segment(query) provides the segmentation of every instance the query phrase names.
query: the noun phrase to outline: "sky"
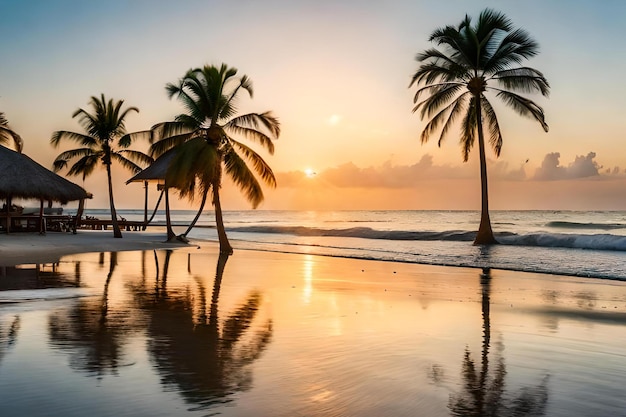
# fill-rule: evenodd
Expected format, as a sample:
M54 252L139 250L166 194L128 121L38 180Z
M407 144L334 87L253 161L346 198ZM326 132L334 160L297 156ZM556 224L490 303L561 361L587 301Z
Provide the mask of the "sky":
M184 109L165 95L165 83L178 81L189 68L226 63L253 79L254 97L240 101L240 113L271 111L280 119L282 131L273 156L260 151L277 175L278 188L265 190L266 198L260 209L450 209L471 210L481 208L477 151L464 164L456 134L449 135L440 148L435 140L421 145L419 137L425 121L412 112L415 89L408 86L417 67L416 54L430 47L428 36L438 27L458 24L465 15L476 16L487 6L505 13L516 27L525 28L540 45L540 53L526 64L543 72L552 87L549 99L538 95L530 97L544 108L550 131L546 134L538 123L521 117L505 106L495 105L505 142L499 159L488 150L491 209L517 209L626 210L626 84L622 82L626 67L626 2L615 0L515 0L481 1L468 0L310 1L288 0L250 1L202 1L110 0L105 2L0 0L0 109L25 142L24 153L49 168L57 154L71 146L52 148L49 137L56 130L81 131L72 114L78 108L88 109L89 97L104 94L141 110L127 118L127 131L138 131L174 117ZM116 168L114 175L117 208L143 208L142 184L124 185L132 173ZM105 173L101 171L84 181L78 176L69 178L95 195L88 208L108 207ZM251 207L231 183L223 183L225 210L245 209ZM193 208L198 204L174 200L174 208ZM135 143L133 149L147 150L147 143ZM151 203L157 198L156 188L151 189Z

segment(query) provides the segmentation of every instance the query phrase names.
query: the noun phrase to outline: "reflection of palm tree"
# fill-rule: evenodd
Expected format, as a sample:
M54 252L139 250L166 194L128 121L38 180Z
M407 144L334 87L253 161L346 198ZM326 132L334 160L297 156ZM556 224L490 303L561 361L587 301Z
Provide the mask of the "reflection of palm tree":
M0 330L0 364L8 349L14 345L17 338L17 334L19 330L20 326L20 319L19 315L16 315L5 333L1 327Z
M505 384L506 368L502 354L503 345L499 342L495 369L491 374L489 367L490 342L491 338L490 311L491 276L489 268L484 268L481 277L483 329L483 338L480 370L472 358L469 349L465 349L462 371L464 392L451 396L449 406L453 416L473 416L477 417L488 416L514 416L518 417L544 415L548 397L546 376L541 384L535 387L522 389L521 394L511 401L507 401L505 397Z
M130 327L125 324L127 314L118 311L113 317L109 317L108 295L109 285L117 264L117 252L111 252L109 260L109 271L104 285L102 297L98 299L79 299L70 312L61 311L53 314L49 320L49 331L52 346L67 351L71 354L71 366L99 376L109 373L116 374L123 355L122 348L123 339L130 333Z
M208 309L206 291L200 279L196 280L199 287L199 311L195 315L192 306L194 301L191 292L168 294L164 285L165 279L155 289L155 294L151 295L147 292L138 292L139 300L149 311L149 351L165 386L175 386L190 403L197 404L201 410L217 403L223 403L231 401L228 397L237 391L249 389L251 382L251 372L250 365L259 357L270 341L272 333L272 323L270 319L253 334L249 333L261 302L261 295L255 291L250 294L244 303L225 320L221 326L218 317L218 303L222 277L228 256L220 255L218 260L211 303Z

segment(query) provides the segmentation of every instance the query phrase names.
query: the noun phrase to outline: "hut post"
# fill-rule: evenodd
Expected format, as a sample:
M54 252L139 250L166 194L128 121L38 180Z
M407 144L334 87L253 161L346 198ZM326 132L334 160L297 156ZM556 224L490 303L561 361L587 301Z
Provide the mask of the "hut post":
M148 180L144 181L145 196L144 207L144 221L143 230L146 230L148 222Z
M39 221L39 225L40 225L39 229L39 234L43 235L44 233L45 235L46 231L44 216L44 200L42 197L40 200Z
M9 196L7 196L6 203L6 233L10 235L11 227L11 217L10 213L12 202L12 198Z
M77 234L77 230L80 225L81 220L84 209L85 201L85 199L80 199L79 201L79 205L73 223L72 227L73 229L73 234Z

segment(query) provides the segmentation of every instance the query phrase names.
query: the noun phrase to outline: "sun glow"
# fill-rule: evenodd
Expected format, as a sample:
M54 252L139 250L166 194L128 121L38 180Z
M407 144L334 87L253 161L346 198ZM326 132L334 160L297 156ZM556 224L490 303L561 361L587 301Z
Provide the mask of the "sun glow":
M304 168L304 173L307 178L311 178L315 177L317 173L312 169L310 168L306 168L305 170Z

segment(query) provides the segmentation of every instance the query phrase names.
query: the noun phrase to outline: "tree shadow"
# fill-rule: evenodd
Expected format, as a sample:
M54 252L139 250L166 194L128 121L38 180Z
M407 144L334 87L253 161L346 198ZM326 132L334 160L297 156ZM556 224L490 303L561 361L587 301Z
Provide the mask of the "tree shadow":
M165 388L180 392L187 403L193 405L192 410L202 410L232 401L234 393L247 390L252 386L252 363L258 359L271 341L273 330L271 319L255 325L255 321L261 302L261 293L252 290L241 305L223 320L219 319L219 300L224 270L229 256L222 253L218 258L213 289L209 302L203 280L199 277L195 277L198 290L194 298L194 291L169 292L167 287L168 257L163 268L162 278L156 280L153 290L136 288L135 298L149 316L147 320L148 352Z
M505 417L540 416L545 415L545 411L548 400L548 375L544 377L541 383L535 386L521 388L519 392L512 395L506 391L506 367L503 355L504 346L501 341L495 344L495 352L491 350L490 298L491 292L491 272L489 268L483 268L483 272L480 276L482 299L483 337L480 364L473 359L469 348L465 349L461 373L463 385L462 391L450 396L448 407L452 416L477 417L489 416L496 417Z

